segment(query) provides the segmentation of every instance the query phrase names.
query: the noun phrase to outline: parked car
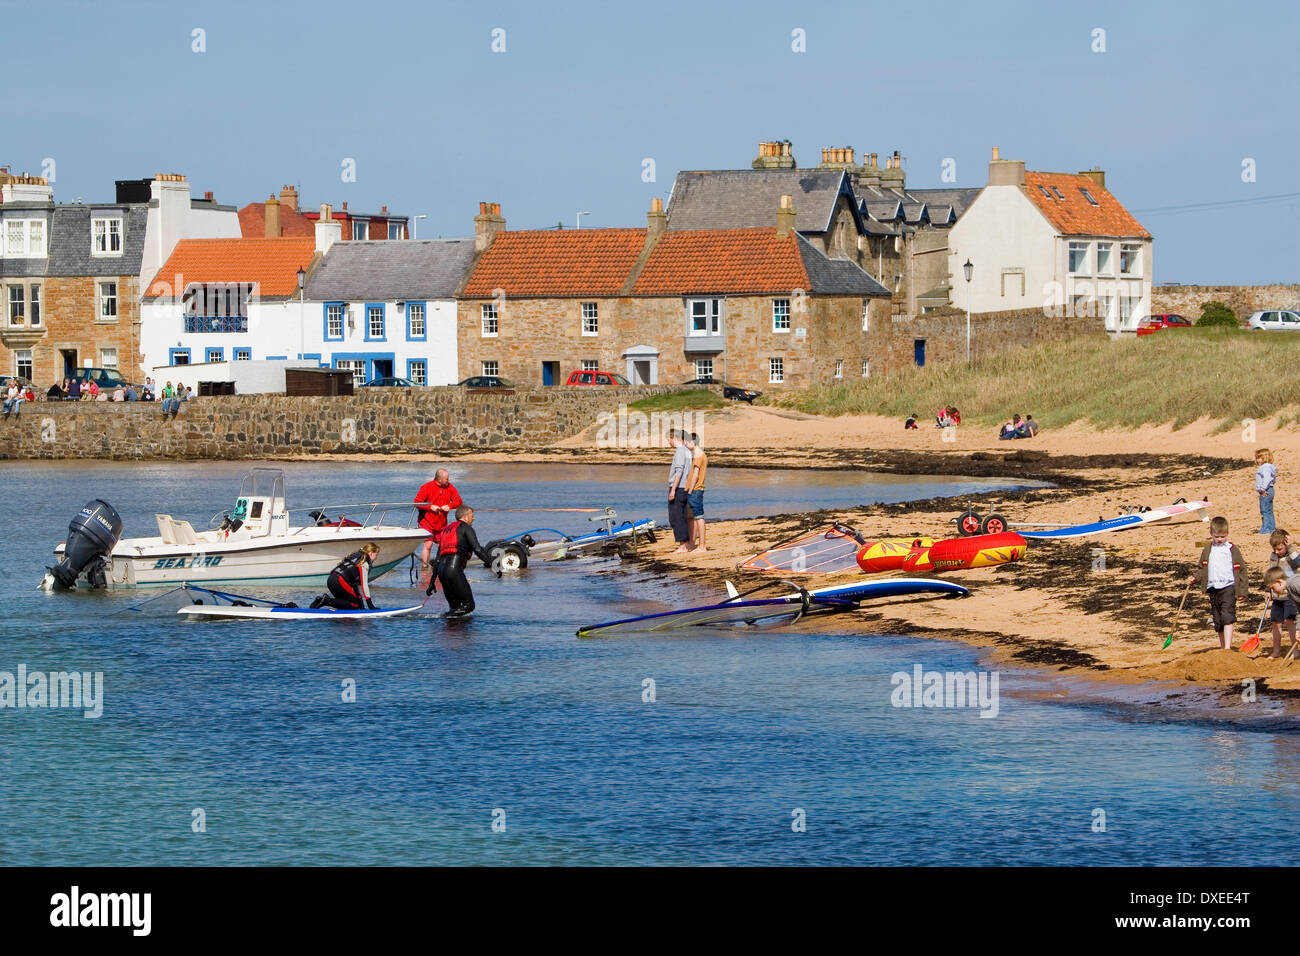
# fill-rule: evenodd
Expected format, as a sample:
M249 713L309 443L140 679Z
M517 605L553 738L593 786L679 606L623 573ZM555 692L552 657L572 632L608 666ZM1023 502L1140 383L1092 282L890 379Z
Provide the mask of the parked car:
M569 385L622 386L631 386L630 381L620 374L592 370L594 371L573 371L565 384Z
M106 390L110 392L120 386L124 387L129 383L117 368L86 367L76 367L73 375L85 385L88 378L94 380L101 392Z
M1292 310L1264 310L1253 313L1247 321L1247 328L1257 330L1300 331L1300 311Z
M364 383L362 387L419 387L416 383L408 379L399 377L388 376L375 378L368 382Z
M1139 324L1136 330L1138 336L1150 335L1167 328L1190 328L1194 324L1188 319L1178 314L1159 314L1150 316Z
M498 376L479 375L470 377L456 384L457 386L473 389L493 388L512 389L516 386L512 381Z
M763 393L758 391L731 385L710 376L706 376L690 380L683 384L690 385L720 385L723 389L723 395L725 399L744 401L752 405L753 401Z

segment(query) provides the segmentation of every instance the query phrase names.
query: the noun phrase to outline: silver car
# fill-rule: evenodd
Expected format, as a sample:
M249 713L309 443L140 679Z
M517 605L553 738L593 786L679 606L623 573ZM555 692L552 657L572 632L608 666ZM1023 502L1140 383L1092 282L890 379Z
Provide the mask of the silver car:
M1254 312L1247 321L1247 329L1260 330L1300 331L1300 311L1290 310L1267 310Z

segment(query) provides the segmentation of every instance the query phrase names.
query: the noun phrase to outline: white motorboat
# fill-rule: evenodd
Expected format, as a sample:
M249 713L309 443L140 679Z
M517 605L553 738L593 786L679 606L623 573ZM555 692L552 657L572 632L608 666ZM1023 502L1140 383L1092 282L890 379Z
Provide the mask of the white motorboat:
M405 560L429 534L418 526L414 506L409 502L329 506L290 511L286 506L284 473L279 469L258 467L246 474L233 510L215 516L210 529L196 531L188 521L157 513L158 536L118 539L122 522L109 504L93 500L71 523L68 540L54 549L60 564L47 573L41 585L47 590L75 587L82 580L92 587L125 588L176 586L187 583L206 585L323 585L334 566L369 540L381 547L370 577L377 578ZM300 515L312 523L293 525L290 515Z

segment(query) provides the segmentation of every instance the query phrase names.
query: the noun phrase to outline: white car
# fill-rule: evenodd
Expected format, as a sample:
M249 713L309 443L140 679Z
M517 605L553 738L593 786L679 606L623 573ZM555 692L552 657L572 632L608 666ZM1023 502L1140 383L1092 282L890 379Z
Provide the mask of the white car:
M1300 312L1293 310L1268 310L1254 312L1247 321L1247 329L1263 330L1300 331Z

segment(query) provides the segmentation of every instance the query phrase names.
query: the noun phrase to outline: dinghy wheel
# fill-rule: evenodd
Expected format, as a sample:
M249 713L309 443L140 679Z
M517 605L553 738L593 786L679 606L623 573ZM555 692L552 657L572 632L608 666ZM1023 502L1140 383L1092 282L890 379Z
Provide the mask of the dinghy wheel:
M528 559L526 546L516 542L496 541L488 544L487 549L493 560L491 567L499 567L504 572L512 572L521 570L527 567Z
M969 509L960 515L957 521L959 533L964 536L970 536L979 533L981 528L981 519L979 514L973 509Z
M999 534L1006 531L1007 525L1006 519L1001 515L994 513L987 516L980 522L978 530L984 534Z

